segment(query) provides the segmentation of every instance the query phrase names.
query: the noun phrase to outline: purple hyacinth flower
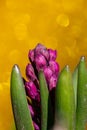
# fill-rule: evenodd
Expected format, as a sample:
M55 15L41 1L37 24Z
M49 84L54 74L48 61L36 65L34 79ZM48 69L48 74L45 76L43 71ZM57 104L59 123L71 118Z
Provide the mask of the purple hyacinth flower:
M40 96L39 91L36 87L34 83L31 81L29 82L25 82L25 87L27 94L31 99L36 100L39 102L40 102Z
M26 75L28 78L29 79L33 81L36 79L37 79L37 78L34 72L34 69L31 64L28 64L26 67Z
M57 62L53 61L49 61L49 65L51 69L53 72L54 74L55 72L56 76L58 76L59 70L59 64Z
M40 130L39 126L33 121L33 123L35 130Z
M49 88L50 92L53 88L55 88L57 83L57 79L56 75L52 75L49 81Z
M56 50L48 49L49 54L50 58L50 60L54 60L55 62L57 55L57 51Z
M35 113L32 106L30 105L28 105L30 112L31 116L34 117Z
M41 54L42 55L48 60L49 58L49 53L46 47L39 43L36 47L35 50L35 55Z
M40 130L41 124L41 109L40 92L38 74L39 71L42 70L43 70L47 83L49 91L51 98L53 108L55 106L54 103L53 99L55 98L54 96L55 90L54 88L56 87L59 71L59 64L55 61L57 56L57 52L56 50L48 49L43 45L39 43L34 49L30 50L28 56L30 60L31 64L32 65L28 64L26 67L26 77L27 75L29 82L25 81L25 87L27 96L32 100L32 104L30 105L29 103L29 108L32 118L35 130Z
M38 71L45 68L47 66L47 62L44 56L40 54L38 54L37 56L36 54L35 60L36 68Z
M32 50L30 50L28 56L29 58L33 63L34 59L34 49Z

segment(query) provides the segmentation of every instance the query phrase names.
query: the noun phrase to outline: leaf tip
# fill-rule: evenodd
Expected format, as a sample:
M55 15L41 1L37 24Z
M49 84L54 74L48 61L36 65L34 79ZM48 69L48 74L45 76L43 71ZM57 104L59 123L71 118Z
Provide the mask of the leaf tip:
M20 70L18 65L17 64L13 64L15 65L13 66L12 71L15 71L17 74L20 73Z
M85 61L85 56L82 56L80 60L81 61Z

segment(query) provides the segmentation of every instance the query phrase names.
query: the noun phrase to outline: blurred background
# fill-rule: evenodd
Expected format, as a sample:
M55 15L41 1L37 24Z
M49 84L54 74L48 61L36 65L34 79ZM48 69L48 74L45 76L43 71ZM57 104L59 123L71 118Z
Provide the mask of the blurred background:
M46 47L50 48L57 49L58 53L58 56L57 61L59 62L61 70L68 63L72 72L82 55L83 55L87 57L87 0L0 0L0 130L11 130L11 128L13 124L13 117L11 108L10 95L10 76L12 67L15 63L19 65L23 76L25 77L25 69L26 65L28 62L28 51L36 46L37 43L41 43L45 45Z

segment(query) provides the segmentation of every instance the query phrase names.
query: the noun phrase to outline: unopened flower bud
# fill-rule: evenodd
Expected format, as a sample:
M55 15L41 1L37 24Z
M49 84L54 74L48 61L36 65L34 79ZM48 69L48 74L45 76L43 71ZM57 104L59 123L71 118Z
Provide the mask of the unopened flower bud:
M47 81L48 82L51 77L53 73L51 69L49 68L51 67L47 67L44 69L44 73Z
M32 117L34 117L35 114L32 106L30 105L28 105L30 112Z
M36 79L37 79L35 75L34 70L31 64L28 64L26 67L26 75L28 78L29 79L33 81Z
M40 69L44 69L47 65L47 62L44 56L40 54L39 54L37 55L36 55L35 60L36 66L36 68L39 72Z
M30 50L28 56L31 62L32 61L33 63L34 59L34 50Z
M41 44L38 44L35 49L35 55L40 54L42 54L48 61L49 57L49 53L46 47Z
M54 75L52 75L49 81L49 90L51 90L56 87L57 81L57 77Z
M59 64L57 62L53 61L49 61L49 65L52 71L58 76L59 68Z
M36 87L34 83L31 81L30 82L26 82L25 85L25 87L27 94L31 99L36 100L39 102L40 100L40 96L39 92Z
M49 54L50 58L50 60L54 60L55 62L57 55L57 51L56 50L48 49Z

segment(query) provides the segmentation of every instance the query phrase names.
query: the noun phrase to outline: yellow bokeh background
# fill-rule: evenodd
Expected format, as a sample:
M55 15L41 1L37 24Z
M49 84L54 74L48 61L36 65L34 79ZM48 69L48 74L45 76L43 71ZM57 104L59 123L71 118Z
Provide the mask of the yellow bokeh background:
M72 72L82 55L83 55L87 57L87 0L0 0L0 130L11 130L12 125L13 123L13 119L11 106L10 97L10 75L12 67L15 63L19 65L23 76L25 76L25 69L27 62L28 64L28 59L27 55L30 48L34 48L38 42L43 43L46 47L56 49L58 50L58 56L57 61L59 62L61 70L65 65L65 64L69 64Z

